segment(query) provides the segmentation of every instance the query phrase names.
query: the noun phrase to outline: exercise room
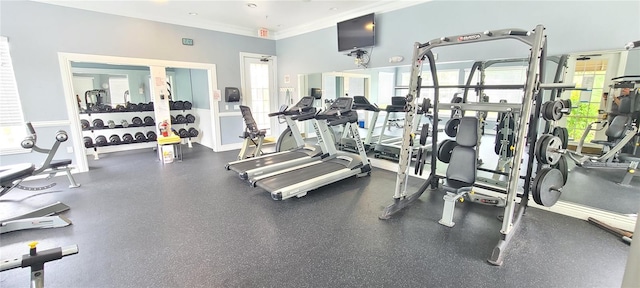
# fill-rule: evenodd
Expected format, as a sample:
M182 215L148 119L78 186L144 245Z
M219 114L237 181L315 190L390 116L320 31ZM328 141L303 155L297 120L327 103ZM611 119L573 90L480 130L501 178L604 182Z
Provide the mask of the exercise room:
M626 287L640 287L640 243L634 240L640 203L640 7L638 1L319 1L182 1L172 0L98 1L0 0L0 261L0 287Z

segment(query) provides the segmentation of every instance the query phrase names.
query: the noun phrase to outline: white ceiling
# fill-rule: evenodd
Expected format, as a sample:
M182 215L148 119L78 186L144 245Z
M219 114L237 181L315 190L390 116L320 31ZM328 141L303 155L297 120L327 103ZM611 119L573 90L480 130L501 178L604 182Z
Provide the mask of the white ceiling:
M422 3L429 0L392 1L388 0L334 1L314 0L285 0L275 1L255 0L211 1L163 0L136 0L89 1L49 0L35 0L33 1L99 12L149 20L212 30L250 36L258 37L258 30L263 27L269 29L269 39L281 39L332 26L338 22L371 13L382 13ZM252 8L248 7L248 3L253 3L258 7ZM189 15L196 12L198 15Z

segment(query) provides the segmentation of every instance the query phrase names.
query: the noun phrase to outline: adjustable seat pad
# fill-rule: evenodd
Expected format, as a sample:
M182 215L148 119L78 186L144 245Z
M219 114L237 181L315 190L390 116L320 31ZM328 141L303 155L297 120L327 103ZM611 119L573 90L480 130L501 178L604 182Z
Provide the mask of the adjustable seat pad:
M0 183L4 186L9 185L13 182L20 179L25 178L32 175L32 173L35 169L35 165L28 163L22 163L24 164L9 165L0 167Z
M606 136L614 139L618 140L624 136L624 132L626 128L629 121L629 117L624 115L616 115L613 119L605 132ZM609 146L615 146L617 143L617 141L611 142L604 140L592 140L591 143Z
M477 157L475 147L477 145L478 137L478 119L475 117L463 117L461 119L456 137L457 145L453 150L449 164L446 173L446 185L452 188L458 189L458 188L471 186L475 182L476 176Z

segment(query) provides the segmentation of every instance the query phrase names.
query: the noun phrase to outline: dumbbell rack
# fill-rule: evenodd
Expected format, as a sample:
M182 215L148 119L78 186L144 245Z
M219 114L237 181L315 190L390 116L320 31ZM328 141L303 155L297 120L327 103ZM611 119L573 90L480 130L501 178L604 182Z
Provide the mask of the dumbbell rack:
M145 135L145 140L148 132L152 131L157 133L155 128L156 124L145 124L144 122L140 125L136 125L132 123L132 118L137 117L143 118L148 116L153 118L153 111L113 111L111 112L80 112L80 119L89 121L91 126L82 129L83 135L90 137L95 141L96 137L103 136L109 139L110 135L116 134L120 137L127 133L134 134L137 132L143 132ZM135 140L130 143L125 143L121 142L117 144L109 143L103 146L99 146L94 142L92 147L86 147L87 155L93 155L95 160L99 160L99 153L107 153L132 150L135 149L152 148L156 147L155 141L137 141ZM93 127L93 120L98 119L104 120L104 128ZM112 119L116 124L113 128L109 128L107 122ZM126 120L129 124L126 128L121 125L121 120Z
M193 123L179 123L175 121L173 121L178 115L182 115L186 117L187 113L184 112L186 112L191 110L192 109L187 109L181 110L171 109L171 114L172 118L171 125L173 130L174 128L176 132L180 129L176 129L172 126L180 127L183 128L187 130L192 127L188 127L191 126L197 129L197 126L195 122ZM193 138L197 137L198 136L192 137L191 135L187 137L183 137L177 133L173 133L181 137L181 139L185 139L187 144L189 148L192 148ZM194 121L197 121L197 117L196 117Z

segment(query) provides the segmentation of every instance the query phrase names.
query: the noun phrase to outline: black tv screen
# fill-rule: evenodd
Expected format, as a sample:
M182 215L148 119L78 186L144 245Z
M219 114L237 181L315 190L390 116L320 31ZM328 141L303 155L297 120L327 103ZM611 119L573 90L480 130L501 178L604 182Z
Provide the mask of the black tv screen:
M374 13L337 23L338 47L338 51L343 51L367 47L376 45L375 44L374 14Z

